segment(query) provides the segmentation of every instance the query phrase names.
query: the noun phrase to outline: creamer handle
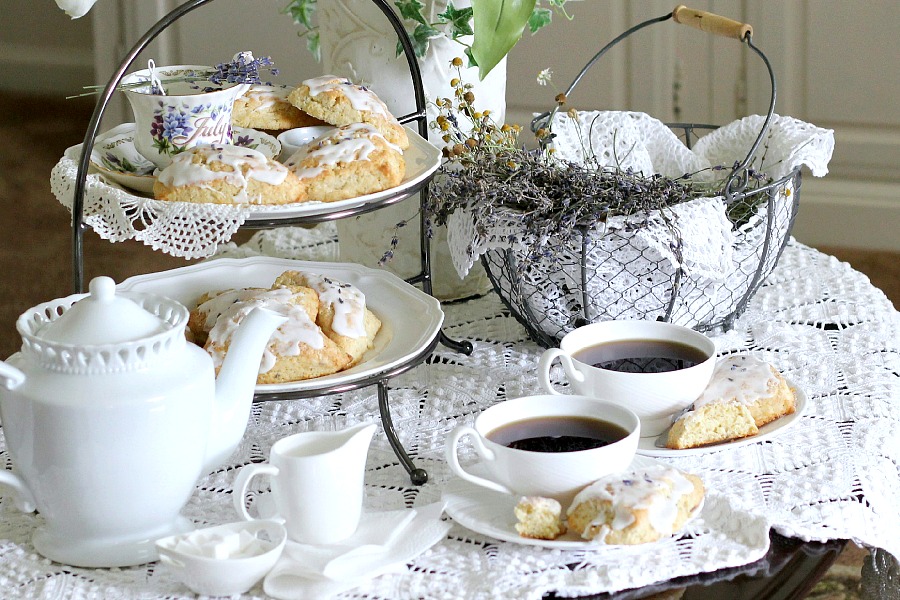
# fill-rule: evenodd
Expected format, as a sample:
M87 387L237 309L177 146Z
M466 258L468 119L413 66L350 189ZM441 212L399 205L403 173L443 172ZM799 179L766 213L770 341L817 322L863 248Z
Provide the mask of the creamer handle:
M245 504L245 500L250 481L257 475L268 475L271 477L277 476L279 469L273 465L265 463L261 464L252 464L242 467L238 473L233 488L233 505L235 509L242 518L247 521L260 520L252 516L248 511Z
M24 513L31 513L36 511L36 505L33 495L19 476L12 472L7 470L0 470L0 486L6 486L14 490L13 498L16 508Z

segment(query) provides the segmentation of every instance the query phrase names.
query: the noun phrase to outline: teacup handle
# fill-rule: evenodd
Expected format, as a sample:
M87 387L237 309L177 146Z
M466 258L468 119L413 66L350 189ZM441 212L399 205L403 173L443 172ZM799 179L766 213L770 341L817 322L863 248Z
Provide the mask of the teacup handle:
M252 464L242 467L235 480L233 494L233 504L235 509L244 520L248 521L261 520L251 515L247 509L245 504L245 500L250 482L256 476L260 476L267 475L271 477L277 476L279 472L278 467L265 463L261 464Z
M558 357L570 381L580 383L584 382L585 378L584 374L578 370L570 356L558 348L550 348L545 350L540 359L538 367L538 377L540 384L548 394L563 395L563 393L554 389L549 376L553 361Z
M483 444L478 433L472 426L462 425L452 431L445 447L446 459L452 471L461 478L473 484L506 494L515 494L512 490L496 482L470 474L462 468L458 460L457 447L461 437L470 436L476 451L484 461L495 461L495 454Z

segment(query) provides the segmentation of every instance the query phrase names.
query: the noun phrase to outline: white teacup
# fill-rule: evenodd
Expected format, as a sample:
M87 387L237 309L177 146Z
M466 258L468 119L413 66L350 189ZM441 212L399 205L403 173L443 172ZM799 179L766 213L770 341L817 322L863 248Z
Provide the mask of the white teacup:
M640 434L640 422L636 415L625 407L584 396L538 395L508 400L490 407L475 418L474 426L462 425L450 433L446 445L446 458L452 471L464 480L495 491L516 495L552 497L567 505L579 490L601 477L627 468L635 455ZM560 434L548 422L558 418L573 418L610 424L621 431L606 445L581 450L548 452L520 449L506 446L510 439L522 436L521 428L526 427L525 436ZM461 466L458 455L458 447L463 436L470 438L487 477L476 476Z
M123 77L122 83L128 85L146 81L147 85L125 88L125 94L132 108L135 119L134 145L139 153L161 169L172 163L172 156L198 145L216 145L231 144L233 140L232 117L234 101L251 87L247 84L214 84L203 79L201 74L195 82L181 81L166 83L167 78L187 77L207 72L210 68L196 65L179 65L173 66L155 67L155 73L163 83L167 95L151 95L151 69L140 70Z
M350 537L356 530L361 516L364 492L365 464L369 445L376 428L376 424L361 424L339 432L312 431L295 434L279 440L272 446L268 463L252 464L242 467L235 481L233 501L238 514L248 521L257 519L250 515L244 502L251 480L258 475L269 475L277 514L272 520L283 522L291 541L310 544L331 544Z
M710 381L716 360L715 343L706 335L685 327L659 321L621 320L589 324L575 329L562 339L559 347L546 350L541 357L538 368L538 378L543 388L551 394L558 394L549 379L552 364L558 357L574 391L579 394L594 397L629 408L640 417L642 436L658 436L670 425L673 417L699 397ZM683 345L697 352L697 365L662 372L625 372L595 367L587 361L591 349L602 345L622 342L659 342L671 344Z
M330 125L314 126L301 127L288 130L281 133L277 136L277 140L281 143L281 151L278 157L279 161L284 162L296 153L299 149L304 147L314 140L335 129L335 127Z

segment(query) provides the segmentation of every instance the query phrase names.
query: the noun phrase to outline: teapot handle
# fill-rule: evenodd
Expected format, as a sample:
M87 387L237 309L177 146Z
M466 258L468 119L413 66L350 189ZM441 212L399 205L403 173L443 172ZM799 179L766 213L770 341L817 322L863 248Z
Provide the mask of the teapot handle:
M23 384L26 378L25 374L20 370L5 362L0 361L0 383L6 390L12 390Z

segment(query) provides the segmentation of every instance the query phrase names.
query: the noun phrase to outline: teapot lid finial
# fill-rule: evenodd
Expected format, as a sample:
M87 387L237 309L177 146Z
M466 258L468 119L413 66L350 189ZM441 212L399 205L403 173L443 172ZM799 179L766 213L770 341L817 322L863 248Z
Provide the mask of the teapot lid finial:
M116 293L116 283L109 277L101 276L93 279L89 285L89 294L75 303L63 314L46 325L38 334L44 340L53 342L78 345L99 345L114 344L139 340L163 332L169 328L163 320L140 306L132 300Z

